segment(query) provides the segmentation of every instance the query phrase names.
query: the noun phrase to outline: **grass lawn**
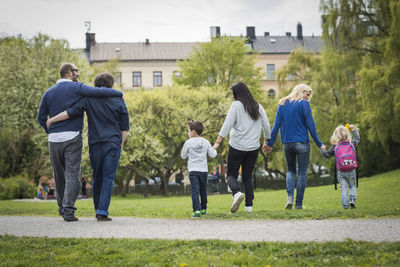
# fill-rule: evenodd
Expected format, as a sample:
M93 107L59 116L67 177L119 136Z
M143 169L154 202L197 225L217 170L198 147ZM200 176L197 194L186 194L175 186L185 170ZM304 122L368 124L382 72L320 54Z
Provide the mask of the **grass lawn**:
M106 239L48 238L6 236L0 236L0 266L147 266L311 266L400 266L400 242L388 243L358 242L350 240L342 242L297 242L293 243L271 242L238 242L215 240L200 240L190 241L168 240ZM361 179L358 191L357 210L342 210L339 191L335 191L332 185L306 189L304 204L307 210L284 210L286 191L257 191L255 195L254 210L252 214L244 214L243 207L235 214L230 214L231 195L217 195L209 196L209 213L201 218L226 219L308 219L400 217L400 169L394 171L368 178ZM167 218L188 218L191 214L191 200L189 196L169 197L148 197L130 196L126 198L113 197L110 209L111 216L125 216ZM31 202L9 201L0 201L0 215L58 216L56 203L49 201ZM77 200L78 216L93 216L92 200Z
M0 266L57 266L61 265L74 266L222 266L357 266L400 266L400 242L392 243L381 243L357 242L349 240L344 242L307 243L253 242L237 242L214 240L181 241L157 240L105 239L80 239L44 238L0 236Z
M338 218L365 218L388 217L400 217L400 212L400 169L360 180L357 192L357 209L345 210L341 207L340 190L334 191L334 185L306 188L305 196L303 204L306 208L305 210L285 210L286 196L286 190L270 191L255 191L254 212L250 214L244 212L244 204L234 215L229 212L232 199L231 195L209 195L208 200L208 214L201 218L220 219L315 219ZM127 198L113 196L110 207L110 216L124 216L166 218L189 218L191 214L191 196L150 197L146 198L139 196L128 196ZM47 201L23 202L19 201L0 201L0 215L15 215L58 216L56 201ZM92 217L94 213L92 199L88 200L78 200L76 204L78 216L87 217Z

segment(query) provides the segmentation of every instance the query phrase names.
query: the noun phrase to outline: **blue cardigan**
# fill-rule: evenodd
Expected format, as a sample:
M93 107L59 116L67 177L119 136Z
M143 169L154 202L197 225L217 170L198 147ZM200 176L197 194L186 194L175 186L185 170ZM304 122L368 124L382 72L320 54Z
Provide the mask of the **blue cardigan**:
M91 87L79 82L62 81L47 90L42 97L37 116L37 120L47 133L54 133L68 131L82 131L83 127L83 114L72 119L59 122L52 124L47 130L46 123L48 116L52 117L65 110L71 107L83 97L122 97L122 92L109 88L104 87L100 88Z
M318 147L321 147L322 145L317 133L315 124L313 119L309 101L305 100L299 101L286 101L284 105L278 105L275 121L273 127L271 134L271 139L266 143L270 146L273 146L279 129L280 129L281 141L283 143L292 143L297 142L306 143L310 141L308 131L314 140Z

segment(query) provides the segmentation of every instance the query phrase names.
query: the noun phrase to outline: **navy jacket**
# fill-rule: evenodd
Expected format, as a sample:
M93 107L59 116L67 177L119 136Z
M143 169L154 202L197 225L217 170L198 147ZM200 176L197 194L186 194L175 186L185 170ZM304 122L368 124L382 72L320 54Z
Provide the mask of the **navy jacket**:
M125 131L129 130L129 115L124 101L119 97L115 97L111 98L83 98L72 107L66 110L71 120L76 117L82 116L84 110L86 111L88 120L89 136L89 146L99 143L106 142L114 142L121 146L121 131Z
M64 82L60 82L46 91L42 97L37 117L37 120L47 133L54 133L68 131L82 131L83 127L83 114L72 119L59 122L52 124L47 130L46 123L48 116L52 117L65 110L71 107L83 97L122 97L122 92L109 88L97 88L89 86L79 82L70 82L66 81Z

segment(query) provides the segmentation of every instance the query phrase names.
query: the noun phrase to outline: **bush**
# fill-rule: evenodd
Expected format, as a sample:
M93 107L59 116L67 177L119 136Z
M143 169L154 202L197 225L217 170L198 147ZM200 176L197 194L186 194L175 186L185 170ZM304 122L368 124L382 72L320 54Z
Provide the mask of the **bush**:
M25 174L21 174L16 176L5 179L0 179L0 200L11 199L33 198L35 196L36 192L36 186L29 182L29 177Z

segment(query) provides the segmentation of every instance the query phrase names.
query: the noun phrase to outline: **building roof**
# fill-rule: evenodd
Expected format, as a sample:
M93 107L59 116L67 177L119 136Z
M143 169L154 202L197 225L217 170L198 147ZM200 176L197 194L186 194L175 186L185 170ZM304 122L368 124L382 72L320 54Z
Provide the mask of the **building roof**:
M199 47L200 43L196 42L151 42L147 43L141 42L135 43L97 43L90 45L90 62L94 62L105 61L118 58L123 61L137 61L160 60L169 60L173 61L186 59L195 47ZM298 47L301 46L307 51L315 53L320 53L323 46L323 42L320 36L304 36L303 39L299 39L293 36L257 36L253 41L253 48L255 52L263 54L289 54Z
M320 53L323 47L323 42L320 36L303 36L303 39L299 39L294 36L256 36L256 38L253 42L253 48L257 53L268 54L288 54L292 51L301 46L307 51L316 53Z
M188 57L194 47L198 47L200 43L190 42L162 42L164 43L152 42L146 43L96 43L90 46L90 62L99 61L105 61L117 58L118 56L122 61L131 60L143 61L146 60L182 60Z

